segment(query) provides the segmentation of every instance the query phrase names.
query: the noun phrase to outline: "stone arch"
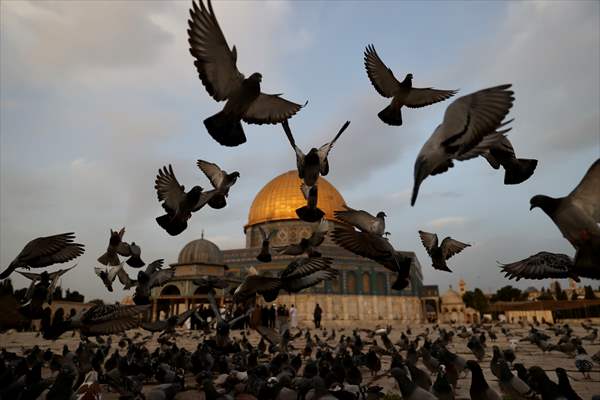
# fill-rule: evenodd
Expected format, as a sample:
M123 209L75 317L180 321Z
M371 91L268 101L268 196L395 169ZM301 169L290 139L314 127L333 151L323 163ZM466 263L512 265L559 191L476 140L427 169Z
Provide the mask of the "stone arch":
M348 271L347 274L346 279L347 283L346 292L350 294L356 294L357 292L357 280L356 273L352 271Z
M162 288L160 295L162 296L165 295L181 295L181 291L180 291L179 287L173 284L170 284Z
M365 294L371 294L371 277L369 272L364 272L362 275L362 293Z

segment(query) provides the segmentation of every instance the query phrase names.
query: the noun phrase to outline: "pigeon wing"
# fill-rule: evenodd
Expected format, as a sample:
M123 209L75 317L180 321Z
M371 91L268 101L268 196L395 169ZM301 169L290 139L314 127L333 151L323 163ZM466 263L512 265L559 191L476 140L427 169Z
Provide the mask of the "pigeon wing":
M347 250L355 254L372 259L376 259L384 257L389 257L392 249L391 244L384 238L378 235L366 232L358 232L353 229L347 228L335 228L332 233L332 236L335 243Z
M450 104L445 113L443 122L440 128L443 142L446 146L450 145L460 147L459 153L463 153L476 146L484 137L492 132L501 125L504 118L509 112L514 100L513 92L510 84L506 84L482 90L459 98Z
M455 95L459 91L455 90L441 90L430 88L415 88L413 87L404 101L404 105L410 108L418 108L430 105L438 102L443 101Z
M199 77L207 91L216 101L222 101L228 99L230 95L241 87L244 77L237 68L237 52L235 46L230 49L216 18L210 0L208 0L208 10L204 4L204 0L199 0L200 8L194 0L188 23L188 42L190 46L190 52L195 59L195 64Z
M311 257L309 258L303 258L295 260L292 262L282 271L281 276L282 279L294 279L300 277L309 275L317 271L329 268L333 262L333 258L323 257Z
M155 181L155 188L159 202L163 202L170 210L176 210L185 195L185 187L179 183L175 176L171 164L167 167L162 167L159 171Z
M299 104L289 101L283 98L278 94L268 94L260 93L257 99L253 101L243 117L244 121L251 124L275 124L280 123L288 119L297 113L303 106Z
M302 151L296 144L287 119L282 122L283 129L290 143L296 154L296 158L298 174L300 179L303 179L304 163L305 154Z
M47 256L43 256L39 257L35 263L39 267L44 266L48 266L57 263L63 263L68 262L80 256L84 253L84 246L80 244L69 244L64 247L60 250L53 254Z
M419 230L419 234L423 245L430 256L431 256L431 251L438 246L438 239L437 234L433 233L431 233Z
M164 261L164 259L158 259L154 261L147 266L145 272L146 274L151 275L156 271L161 269L163 265Z
M357 210L347 207L347 210L342 210L334 211L334 216L338 219L346 223L354 226L364 231L368 231L377 218L372 215L364 210Z
M20 260L26 262L29 260L44 256L51 256L71 244L83 247L82 245L78 245L73 243L75 237L73 232L70 233L66 233L45 237L36 238L28 243L17 257Z
M297 278L290 279L285 281L284 289L289 292L298 292L302 290L316 285L323 281L335 279L338 275L338 271L331 268L326 268L328 269L319 270L309 275Z
M443 255L446 260L459 253L465 248L470 246L470 244L463 243L459 241L453 239L447 236L442 242L440 247Z
M207 177L215 188L219 188L224 182L226 173L222 170L215 164L202 160L197 160L197 165Z
M40 279L41 274L29 272L21 271L15 271L20 274L26 278L34 282Z
M318 151L318 155L320 162L320 172L322 176L326 176L329 172L328 155L337 140L350 124L350 121L346 121L340 129L332 141L321 146Z
M577 187L570 193L569 198L583 208L591 215L595 222L600 223L600 159L598 159L591 166Z
M120 333L125 331L131 329L138 327L140 323L140 319L136 317L127 317L118 319L104 321L87 326L87 328L85 331L89 336L100 335L106 335Z
M149 288L160 286L166 283L172 279L174 275L175 271L172 269L166 269L155 272L152 276L151 275L148 285Z
M378 55L373 45L366 46L366 49L364 55L364 62L367 74L372 84L380 95L388 98L393 97L401 85L394 76L392 71L385 65Z
M505 273L505 277L518 280L523 279L549 279L547 278L560 279L574 276L570 271L573 266L573 260L568 256L564 254L560 254L545 252L540 252L525 259L509 264L501 264L501 271Z

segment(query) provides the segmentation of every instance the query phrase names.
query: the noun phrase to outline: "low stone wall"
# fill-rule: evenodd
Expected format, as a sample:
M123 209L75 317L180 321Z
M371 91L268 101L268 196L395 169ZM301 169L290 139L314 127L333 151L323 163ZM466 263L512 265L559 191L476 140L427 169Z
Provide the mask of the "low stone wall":
M294 304L298 310L297 315L299 325L313 321L313 312L317 302L323 310L322 323L331 326L359 326L364 321L365 325L382 324L423 323L425 319L421 301L418 297L406 296L345 295L300 294L296 295L280 295L275 303L290 306Z

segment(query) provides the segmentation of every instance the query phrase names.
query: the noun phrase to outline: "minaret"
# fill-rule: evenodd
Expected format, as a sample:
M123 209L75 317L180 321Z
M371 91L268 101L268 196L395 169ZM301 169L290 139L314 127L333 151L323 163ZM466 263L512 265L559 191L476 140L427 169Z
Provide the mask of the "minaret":
M465 294L466 290L466 285L465 281L461 278L459 282L459 293L462 297Z

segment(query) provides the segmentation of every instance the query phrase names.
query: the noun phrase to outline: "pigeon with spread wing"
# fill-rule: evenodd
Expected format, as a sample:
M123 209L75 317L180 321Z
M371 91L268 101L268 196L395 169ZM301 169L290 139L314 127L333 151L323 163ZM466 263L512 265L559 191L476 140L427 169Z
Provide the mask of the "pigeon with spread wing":
M539 207L551 218L562 234L576 250L574 265L575 271L579 276L594 279L600 279L600 159L597 159L591 166L576 188L568 196L556 198L543 195L536 195L530 199L530 209Z
M228 196L230 188L235 184L240 175L238 171L228 173L220 168L218 165L202 160L197 160L197 167L204 173L211 183L214 189L208 192L210 196L208 204L211 208L218 209L224 208L226 205L226 199Z
M508 264L501 264L501 271L505 273L505 277L518 280L523 279L561 279L572 278L579 283L579 278L574 270L574 264L572 259L568 256L564 254L558 254L542 251L525 259Z
M72 260L80 256L84 253L84 245L80 244L74 242L75 237L74 233L65 233L46 237L40 237L30 241L10 264L7 269L0 274L0 279L6 279L12 272L18 268L28 269L33 268L43 268L58 263L64 263Z
M437 126L433 133L422 147L416 159L414 167L414 182L410 205L415 205L421 183L429 176L443 173L453 166L453 160L463 161L490 154L495 149L502 146L505 136L512 128L499 129L509 124L512 120L502 122L512 107L514 99L514 92L510 90L511 84L506 84L478 91L468 95L460 97L451 103L445 111L443 122ZM525 172L518 172L522 179L529 172L530 166L524 168Z
M275 124L283 122L297 113L303 106L282 98L280 94L262 94L260 84L263 76L259 73L254 73L247 78L237 69L237 50L235 46L230 48L221 29L217 20L210 0L205 7L204 0L200 0L199 5L194 1L190 14L188 34L191 55L195 58L195 65L201 81L210 96L219 102L226 101L224 108L218 113L206 119L203 123L211 136L220 144L226 146L237 146L247 141L242 127L241 120L251 124Z
M431 259L433 268L449 272L453 272L447 267L446 260L459 253L466 248L470 246L470 244L463 243L449 237L444 238L440 246L438 243L438 239L437 234L426 232L419 230L419 233L422 243Z
M212 191L206 192L199 186L195 186L185 193L185 187L179 183L174 173L171 165L160 169L155 181L155 187L159 202L162 202L162 207L167 213L156 218L157 223L171 235L174 236L179 234L187 228L187 221L191 218L192 212L198 211L211 199Z
M98 258L98 262L103 265L118 266L120 263L119 255L125 257L129 257L131 254L129 244L123 241L123 237L125 233L125 228L120 229L122 230L116 231L110 230L111 235L109 239L109 244L105 253Z
M416 88L412 86L413 75L409 73L402 82L398 81L391 70L383 62L378 55L373 45L368 45L364 54L364 62L367 74L372 84L380 95L387 98L392 98L391 104L378 114L379 118L386 124L394 126L398 126L402 125L402 119L401 108L404 106L411 108L418 108L427 106L448 99L458 92L455 90L441 90L430 88Z

